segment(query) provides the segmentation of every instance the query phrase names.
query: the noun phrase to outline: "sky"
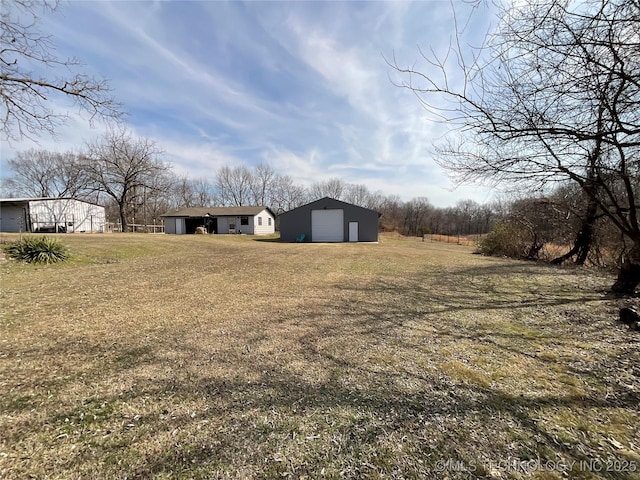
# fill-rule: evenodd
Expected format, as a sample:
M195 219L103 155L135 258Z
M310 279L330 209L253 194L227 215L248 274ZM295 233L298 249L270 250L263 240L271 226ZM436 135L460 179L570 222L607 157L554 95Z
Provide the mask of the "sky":
M212 180L219 167L266 163L303 186L335 177L408 200L415 197L427 197L437 207L451 206L464 198L488 203L496 192L476 185L454 187L444 170L434 162L434 146L449 129L420 106L412 92L393 85L402 79L384 60L395 58L400 66L414 65L427 73L431 67L421 59L419 49L444 55L455 35L454 10L460 26L468 19L472 8L466 1L427 0L415 2L352 1L294 2L222 2L214 1L134 2L80 1L62 2L58 11L41 16L41 32L51 35L58 58L78 58L83 64L79 71L107 80L127 113L126 125L135 135L154 139L177 174ZM44 136L36 142L26 139L1 145L0 164L6 175L6 160L22 149L39 148L58 151L77 150L106 131L106 126L96 122L93 126L62 100L54 98L56 111L70 111L69 123L58 130L56 139ZM484 3L474 10L465 32L465 44L478 46L496 19Z

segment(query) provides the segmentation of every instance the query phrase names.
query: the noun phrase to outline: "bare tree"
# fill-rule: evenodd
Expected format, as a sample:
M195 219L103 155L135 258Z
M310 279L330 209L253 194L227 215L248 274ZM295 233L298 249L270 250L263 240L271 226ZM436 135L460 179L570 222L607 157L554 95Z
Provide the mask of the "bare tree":
M272 194L268 206L277 214L296 208L302 205L306 202L307 198L305 189L301 186L296 184L290 176L286 175L276 175L273 181L271 190Z
M370 193L366 185L362 184L347 184L344 189L343 200L350 203L361 206L366 207L369 203Z
M314 183L310 186L308 194L310 200L315 200L326 196L367 208L374 209L380 208L384 201L384 195L380 192L371 193L365 184L355 184L347 183L338 178L332 178L328 180Z
M203 207L216 206L220 204L216 189L214 185L204 178L191 179L191 183L194 195L195 202L195 206Z
M136 187L131 197L130 205L134 208L132 212L132 220L141 221L146 227L150 224L157 224L161 220L160 215L167 212L171 207L171 195L176 179L169 171L165 170L154 173L148 176L148 179L142 187Z
M204 178L194 179L184 176L175 179L171 189L172 203L175 207L206 207L216 205L218 202L214 186Z
M373 192L369 192L366 204L363 204L364 207L377 211L381 213L382 208L386 200L386 198L383 192L379 190Z
M245 206L250 203L252 175L250 170L244 166L231 167L225 166L216 171L216 187L220 196L220 199L223 205L232 206Z
M404 215L403 208L403 203L401 199L398 195L390 195L385 197L378 210L382 214L380 220L380 225L384 230L393 231L397 231L402 228Z
M72 152L62 153L31 149L27 151L17 152L14 158L8 160L7 164L12 174L3 181L3 189L10 191L16 195L31 197L62 197L83 198L87 192L87 179L85 173L80 165L80 156Z
M460 182L480 182L519 184L521 188L542 189L557 182L573 182L630 242L612 291L619 294L632 294L640 282L640 206L636 188L640 175L640 3L636 0L590 0L584 3L565 0L534 0L502 9L499 28L488 39L483 49L465 51L460 34L452 50L442 60L435 55L422 55L438 74L392 65L404 78L401 85L411 90L427 109L458 128L447 142L438 146L440 163Z
M403 208L404 216L403 228L406 235L421 235L425 232L427 215L433 208L427 198L423 197L417 197L405 203Z
M262 164L258 164L254 169L251 176L250 187L253 205L260 206L265 206L269 204L271 200L273 183L277 175L270 165Z
M480 205L476 202L472 200L462 200L456 203L454 210L456 219L458 224L456 229L458 234L462 235L466 235L478 233L475 228L477 222L478 212Z
M316 200L325 197L330 197L337 200L342 200L346 189L346 186L345 182L338 178L332 178L326 181L313 183L309 189L309 196L310 200Z
M181 176L175 180L172 190L172 203L175 208L186 207L192 207L196 206L195 193L193 190L191 180L186 176Z
M559 232L561 245L573 245L567 252L552 259L551 264L561 264L573 258L575 265L584 265L589 258L593 248L598 243L597 234L597 224L603 215L599 211L599 207L596 201L591 197L586 196L581 188L574 183L559 186L548 198L556 209L562 213L565 219L564 224L556 225Z
M117 205L123 232L127 230L129 214L133 211L138 210L141 200L144 205L144 197L164 188L166 184L160 177L167 175L171 167L159 159L162 152L153 141L143 138L134 138L127 130L113 130L105 134L102 138L87 145L87 153L83 165L90 181L91 187L96 191L104 194L113 200Z
M56 111L55 101L60 98L70 99L80 111L88 113L91 122L94 118L117 118L121 116L120 106L114 99L106 81L75 72L81 63L75 59L61 59L55 56L55 47L51 38L39 32L39 9L46 13L57 9L57 1L14 0L2 3L0 18L0 88L2 127L2 136L4 140L38 137L43 131L55 136L56 128L65 121L67 114ZM47 72L50 78L45 77L42 72Z

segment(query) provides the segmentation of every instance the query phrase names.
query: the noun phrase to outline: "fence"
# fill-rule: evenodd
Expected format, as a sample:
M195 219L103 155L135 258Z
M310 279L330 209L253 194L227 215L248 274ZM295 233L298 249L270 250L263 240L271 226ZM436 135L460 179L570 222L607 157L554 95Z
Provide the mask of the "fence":
M164 233L164 224L137 224L133 223L127 225L127 232L138 233ZM122 232L122 227L120 222L111 222L107 223L105 228L107 232L113 233L118 232Z

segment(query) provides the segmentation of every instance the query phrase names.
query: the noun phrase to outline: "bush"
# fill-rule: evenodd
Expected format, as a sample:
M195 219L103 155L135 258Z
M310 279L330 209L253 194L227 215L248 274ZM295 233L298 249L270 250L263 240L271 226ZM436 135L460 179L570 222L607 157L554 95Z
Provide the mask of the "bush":
M526 256L527 247L530 243L526 233L523 229L512 223L503 222L495 225L492 231L480 239L477 243L477 250L479 254L490 256L504 256L514 258L521 258Z
M42 237L26 237L20 241L9 244L6 248L7 255L12 258L29 263L42 263L47 264L60 262L65 260L69 257L66 248L57 240L53 238L44 236Z

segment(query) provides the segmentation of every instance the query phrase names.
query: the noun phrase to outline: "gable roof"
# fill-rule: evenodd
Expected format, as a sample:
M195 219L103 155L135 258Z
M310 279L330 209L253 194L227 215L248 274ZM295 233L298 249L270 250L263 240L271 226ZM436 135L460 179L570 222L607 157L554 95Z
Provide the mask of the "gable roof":
M274 217L276 216L273 213L268 207L260 206L242 206L238 207L195 207L183 208L171 211L160 216L163 217L203 217L207 215L212 216L254 216L265 210Z
M303 208L307 208L313 205L313 204L328 200L332 203L336 205L345 205L372 212L375 212L380 218L381 213L371 209L357 205L335 199L334 198L325 196L325 197L318 199L314 201L285 212L281 213L280 216L286 215L296 210Z

